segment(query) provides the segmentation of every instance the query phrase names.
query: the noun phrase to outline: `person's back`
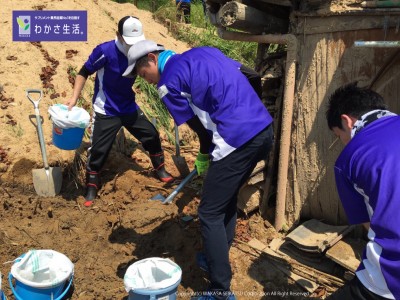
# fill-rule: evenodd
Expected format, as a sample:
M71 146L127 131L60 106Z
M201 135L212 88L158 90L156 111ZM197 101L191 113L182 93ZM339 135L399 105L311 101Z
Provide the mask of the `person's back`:
M400 116L387 116L374 121L360 130L346 146L338 158L335 167L335 173L341 173L336 178L338 190L341 199L349 199L343 202L350 223L362 223L370 219L370 228L368 233L369 241L366 250L366 254L357 272L357 276L364 285L374 293L385 296L386 284L394 295L396 299L400 299L400 227L398 226L400 207Z
M398 157L400 150L400 117L394 113L389 111L381 95L370 89L357 87L357 81L337 89L330 97L326 115L328 126L333 132L345 145L335 164L334 172L338 192L350 224L363 224L368 230L368 242L359 267L356 272L356 276L327 298L331 300L353 299L357 300L400 299L400 228L397 224L400 208L400 161Z
M228 152L244 144L272 122L272 118L245 76L240 71L240 64L224 55L218 49L210 47L198 47L180 54L173 55L165 66L160 80L158 84L159 89L162 93L163 85L169 92L169 96L164 99L178 125L181 124L193 117L192 111L196 114L206 128L214 132L214 141L222 140L227 143L217 143L216 150L212 153L215 159L219 159ZM183 97L178 94L185 95L184 101L175 101ZM185 105L192 108L184 110Z

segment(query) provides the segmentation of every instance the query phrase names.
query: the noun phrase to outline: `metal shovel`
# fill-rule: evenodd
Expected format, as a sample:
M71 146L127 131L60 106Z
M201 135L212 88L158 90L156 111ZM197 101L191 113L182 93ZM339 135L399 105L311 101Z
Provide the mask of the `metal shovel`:
M180 156L179 136L178 125L177 127L176 122L174 126L175 134L175 141L176 151L176 155L172 155L172 157L173 161L179 172L182 178L188 175L190 171L186 161L184 157Z
M37 89L27 89L26 94L27 98L33 103L34 107L37 124L38 133L42 156L44 164L44 168L40 169L33 169L32 172L33 178L33 182L36 193L40 196L50 197L56 195L60 192L62 184L62 173L60 167L49 167L47 159L44 137L43 135L41 119L39 109L39 103L43 95L42 91ZM32 99L30 94L39 94L39 98L36 100Z
M162 194L158 194L152 197L150 200L158 200L162 202L162 204L169 204L186 184L197 174L197 170L195 168L193 171L189 173L173 191L166 199Z

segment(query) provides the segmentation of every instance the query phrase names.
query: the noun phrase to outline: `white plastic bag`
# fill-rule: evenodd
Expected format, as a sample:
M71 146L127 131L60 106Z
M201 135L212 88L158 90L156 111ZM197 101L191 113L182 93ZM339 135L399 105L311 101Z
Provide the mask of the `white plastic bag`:
M171 260L157 257L151 257L153 258L144 259L134 263L127 270L124 277L124 283L127 293L131 290L135 291L137 289L156 290L170 287L181 280L182 272L181 268Z
M16 260L16 261L11 268L11 273L15 279L28 286L42 288L56 285L65 281L73 274L74 266L70 260L63 254L53 250L30 250L21 258Z
M55 125L60 128L74 128L78 127L80 128L84 128L88 127L90 120L90 116L88 112L82 108L75 106L69 111L67 106L62 104L56 104L51 106L48 111L54 124Z

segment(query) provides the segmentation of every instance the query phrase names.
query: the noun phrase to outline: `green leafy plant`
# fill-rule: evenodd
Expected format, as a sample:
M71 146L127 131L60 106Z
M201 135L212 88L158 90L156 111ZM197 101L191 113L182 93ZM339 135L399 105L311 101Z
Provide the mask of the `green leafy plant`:
M140 90L143 94L139 95L143 104L141 107L143 111L150 120L155 119L157 128L164 128L167 138L170 143L174 143L173 127L169 113L164 104L160 99L157 90L154 85L148 84L143 78L137 77L134 88Z

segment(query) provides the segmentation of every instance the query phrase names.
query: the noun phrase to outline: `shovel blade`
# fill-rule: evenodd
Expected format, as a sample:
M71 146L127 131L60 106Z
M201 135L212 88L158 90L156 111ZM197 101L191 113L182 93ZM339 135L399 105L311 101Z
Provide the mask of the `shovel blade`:
M182 177L186 177L190 172L189 168L186 161L184 157L180 156L173 155L172 157L173 161L179 172L181 176Z
M163 202L165 199L165 197L163 195L159 194L156 195L150 198L150 200L154 200Z
M57 195L60 192L62 184L62 173L60 167L51 167L46 170L45 168L32 170L33 182L35 191L39 196L50 197Z

